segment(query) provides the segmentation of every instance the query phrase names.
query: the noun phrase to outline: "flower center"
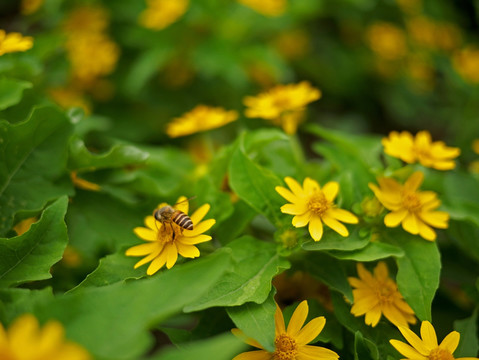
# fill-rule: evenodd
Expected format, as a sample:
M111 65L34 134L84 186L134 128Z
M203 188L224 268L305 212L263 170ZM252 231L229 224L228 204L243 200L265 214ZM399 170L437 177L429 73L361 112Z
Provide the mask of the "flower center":
M297 345L295 340L287 334L284 333L279 335L275 339L275 345L276 349L273 355L273 360L295 360L297 353Z
M396 293L396 289L389 284L385 283L379 283L375 290L376 295L380 302L380 303L384 304L385 303L389 303L393 302L393 295Z
M404 192L402 198L403 202L403 206L408 210L413 213L419 211L422 205L420 200L416 193L412 192Z
M168 223L169 222L164 222L160 228L157 233L157 241L164 244L166 243L173 242L182 234L182 229L177 225L172 222Z
M309 210L313 212L314 214L322 216L321 215L323 214L331 207L330 204L322 192L317 192L311 196L308 202L308 206Z
M442 348L437 348L433 349L430 353L428 357L429 360L454 360L454 359L453 355L447 350Z

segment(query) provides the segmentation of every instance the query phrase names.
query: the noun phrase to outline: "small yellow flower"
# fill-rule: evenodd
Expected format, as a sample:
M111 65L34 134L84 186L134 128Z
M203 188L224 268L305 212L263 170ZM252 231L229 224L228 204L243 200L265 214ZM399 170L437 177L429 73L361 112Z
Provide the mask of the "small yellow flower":
M411 15L415 15L421 12L422 8L422 1L420 0L396 0L396 1L403 12L404 12Z
M263 15L271 17L280 16L285 12L287 4L287 0L238 0L239 3L250 8Z
M78 90L71 87L58 87L47 90L52 99L60 106L65 109L73 107L78 107L82 108L85 112L85 114L91 114L91 106L89 102L85 99L81 91Z
M442 211L435 211L440 205L440 201L437 197L437 193L430 191L417 191L424 178L423 172L414 172L408 179L403 186L391 178L378 178L380 188L370 182L369 186L375 195L385 208L391 211L384 217L384 222L387 227L397 227L401 223L404 230L414 235L418 234L426 240L433 241L436 239L436 234L432 227L443 229L448 227L449 214Z
M22 0L21 7L21 13L24 15L29 15L35 13L42 5L44 1L45 0Z
M472 147L473 151L477 154L479 154L479 139L477 139L473 141Z
M177 137L189 135L198 132L205 131L221 127L231 122L235 121L238 117L238 113L235 110L227 111L219 107L211 107L203 105L199 105L181 117L173 119L167 126L166 133L171 137Z
M0 29L0 56L7 53L16 52L21 52L26 51L33 47L33 38L28 36L24 37L19 33L15 32L10 33L6 34L5 30Z
M80 254L75 248L70 245L67 245L64 251L63 256L61 262L66 266L72 268L78 267L82 262L82 258Z
M78 36L87 33L101 33L106 30L109 24L109 12L104 8L97 5L85 5L74 8L74 10L69 13L62 25L63 30L70 36Z
M102 188L99 185L80 178L77 175L77 171L71 171L70 176L72 181L74 185L75 186L81 189L91 191L98 191Z
M139 20L139 24L146 28L154 30L162 30L178 20L187 11L189 4L189 0L147 0L147 7L140 15Z
M13 229L17 234L19 236L25 233L30 229L31 225L37 221L39 220L35 217L31 217L26 219L25 219L16 224Z
M328 182L322 189L318 183L308 177L303 181L303 187L294 179L286 176L285 180L291 191L278 185L275 189L279 194L291 203L281 206L281 212L288 214L295 215L292 221L293 226L298 227L303 227L309 224L309 230L310 234L315 241L319 241L322 237L323 233L323 223L344 237L348 237L349 233L347 229L340 221L351 224L359 223L357 217L347 210L337 208L333 202L339 191L339 184L336 182Z
M200 252L195 245L201 243L211 240L211 236L202 234L211 228L216 222L214 219L202 220L210 208L210 204L204 204L190 216L194 226L193 230L186 230L174 223L163 224L155 219L152 215L145 218L146 228L142 227L138 227L134 229L136 235L149 243L131 247L126 252L127 256L147 256L134 265L135 269L149 262L151 262L147 270L147 275L153 275L165 265L169 269L174 266L178 258L178 254L186 258L195 258L200 256ZM189 205L186 197L180 197L174 208L188 214ZM160 204L159 207L165 206L167 204Z
M364 214L365 215L369 217L375 217L380 215L384 209L380 202L378 201L376 197L369 197L369 196L364 198L360 205L361 209Z
M428 131L419 131L414 138L412 134L406 131L399 133L394 131L390 133L388 138L383 138L382 143L386 154L400 159L411 164L419 161L423 166L433 168L439 170L449 170L455 168L455 162L452 160L460 155L460 148L451 147L447 147L444 142L440 141L433 142Z
M18 318L10 326L7 332L0 323L0 359L11 360L36 360L41 359L88 360L91 358L87 351L77 344L66 340L62 324L56 321L49 321L41 329L36 318L30 314L24 314Z
M289 134L295 133L299 124L303 119L306 105L321 98L321 91L313 87L308 82L304 81L297 84L279 85L266 92L260 94L255 97L250 96L244 97L244 103L247 107L244 114L249 118L260 118L272 121L275 124L283 127L284 131Z
M311 47L311 42L310 35L305 31L301 29L297 29L290 31L281 33L274 41L274 45L278 52L285 58L289 60L293 60L302 58L307 54Z
M416 320L414 312L408 304L407 304L398 290L396 283L389 277L387 265L382 261L374 268L374 275L370 272L360 263L357 264L357 272L360 278L349 277L348 280L353 289L354 302L350 312L357 317L365 315L365 323L374 327L378 324L382 314L391 322L397 326L402 326L409 327L408 323L415 324Z
M379 56L387 60L396 60L404 57L407 53L406 37L403 30L390 23L382 22L378 22L368 27L366 34L367 40L371 49Z
M456 72L466 81L473 84L479 84L479 48L474 47L470 46L460 50L456 51L453 56L453 66Z
M421 339L411 330L402 326L398 327L404 337L409 343L408 344L394 339L390 340L391 345L400 353L405 357L403 360L456 360L453 354L459 344L460 334L456 331L450 332L438 346L437 336L434 328L429 321L423 321L421 325ZM475 357L466 357L464 358L457 358L457 360L479 360Z
M293 314L286 330L283 314L277 305L275 316L275 351L271 353L265 350L256 340L246 337L244 333L238 329L232 329L233 334L251 346L261 349L242 353L233 358L233 360L306 360L312 359L321 360L336 360L340 357L333 351L323 347L312 346L307 344L315 339L321 333L327 320L322 316L314 318L303 327L309 311L308 304L306 300L300 303Z

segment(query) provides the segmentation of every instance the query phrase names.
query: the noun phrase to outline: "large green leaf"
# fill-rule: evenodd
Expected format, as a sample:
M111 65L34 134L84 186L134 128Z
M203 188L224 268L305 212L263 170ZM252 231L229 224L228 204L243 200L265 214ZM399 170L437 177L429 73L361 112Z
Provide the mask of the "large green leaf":
M331 231L325 234L320 241L310 241L303 244L302 247L305 250L313 251L326 250L335 250L348 251L360 249L365 247L369 243L370 239L370 235L366 237L361 237L358 230L354 230L348 237L344 237L335 232Z
M68 338L81 344L96 357L107 360L136 359L147 350L151 343L148 328L165 320L171 316L180 313L185 306L196 301L196 299L211 288L231 265L231 258L226 250L207 257L176 266L170 270L166 270L148 279L144 279L100 287L90 287L73 293L60 296L50 303L39 306L35 312L42 320L56 318L65 325Z
M246 336L254 339L260 343L265 349L271 352L274 351L275 325L274 315L276 310L276 304L275 304L272 292L266 301L261 304L252 303L250 302L238 307L230 307L226 309L233 322Z
M0 80L0 110L3 110L9 107L17 104L21 101L22 95L24 90L32 87L32 84L29 82L13 79L2 77Z
M479 191L476 190L479 188L479 180L467 173L459 172L450 172L444 176L444 206L452 219L463 220L469 220L475 223L476 226L479 226Z
M328 252L333 256L339 259L346 260L352 260L364 262L371 261L382 259L393 256L398 257L404 256L404 251L399 247L387 243L377 242L370 242L364 247L360 249L352 251L344 251L340 252L338 251L334 251Z
M0 289L0 322L3 324L8 324L14 321L16 318L25 313L33 313L36 306L49 303L53 300L54 296L51 288L48 287L40 290L35 290L16 288Z
M459 320L454 322L454 329L460 333L460 342L457 349L454 353L455 358L471 356L478 354L479 348L479 340L477 336L477 330L478 308L476 308L472 316L463 320Z
M354 356L355 360L378 360L379 356L378 350L375 344L371 341L363 337L360 331L356 331L355 334L354 348L355 352Z
M397 258L398 271L396 279L399 291L414 311L417 317L421 320L427 320L431 321L431 304L437 289L438 289L441 266L440 255L436 243L427 241L399 230L391 238L394 243L399 247L404 250L405 255Z
M266 299L271 290L271 282L272 278L284 269L290 268L290 264L287 260L280 257L276 252L276 245L272 243L267 243L249 236L245 236L228 244L227 248L232 249L232 253L235 265L230 272L226 273L204 297L198 299L195 303L190 305L185 308L186 311L196 311L215 306L237 306L248 302L263 303Z
M61 259L68 240L66 228L64 221L67 205L67 197L62 197L45 209L39 221L31 226L30 230L20 236L0 239L0 286L5 287L21 284L26 282L51 278L50 267Z
M56 108L52 107L36 108L30 118L23 122L12 125L5 121L0 121L0 159L0 208L2 212L2 217L0 223L0 236L5 234L12 225L14 215L19 211L40 210L49 201L71 192L71 185L69 181L62 184L55 183L64 172L67 156L67 144L72 130L72 126L67 117Z

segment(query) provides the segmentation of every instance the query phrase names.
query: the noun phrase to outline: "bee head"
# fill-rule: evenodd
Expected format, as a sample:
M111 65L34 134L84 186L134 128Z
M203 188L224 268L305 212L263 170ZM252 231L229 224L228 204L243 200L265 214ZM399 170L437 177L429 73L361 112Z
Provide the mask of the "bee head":
M175 211L171 206L167 205L155 210L153 215L155 218L157 220L161 222L167 221L171 219L171 217Z

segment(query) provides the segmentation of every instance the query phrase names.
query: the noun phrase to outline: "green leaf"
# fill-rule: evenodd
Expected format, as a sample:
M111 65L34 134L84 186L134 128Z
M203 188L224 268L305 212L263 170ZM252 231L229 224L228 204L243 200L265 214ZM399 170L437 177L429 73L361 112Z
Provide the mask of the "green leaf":
M249 303L243 304L242 306L226 308L228 314L237 327L248 337L252 338L259 342L264 348L266 350L272 352L274 351L275 325L274 315L276 310L276 304L274 301L273 291L263 304Z
M479 243L477 240L479 237L479 227L471 222L452 220L449 223L448 234L452 240L456 242L459 247L463 250L463 253L479 262Z
M232 255L235 262L235 266L219 280L219 282L203 297L199 299L193 304L186 307L185 311L189 312L196 311L216 306L237 306L248 302L263 303L269 295L272 286L271 283L272 278L281 271L290 267L289 262L285 259L281 258L276 252L276 245L272 243L267 243L250 236L245 236L228 244L227 248L232 249Z
M20 236L0 239L0 286L5 287L21 284L26 282L51 278L50 267L61 259L68 240L66 228L64 221L67 205L67 197L62 197L45 209L39 221L31 226L30 230Z
M248 204L241 200L240 200L234 204L234 208L233 212L229 218L220 224L215 225L215 237L224 245L230 242L240 236L245 229L256 215L256 214L251 208Z
M454 353L454 357L456 358L476 356L479 350L479 341L477 337L477 328L478 308L476 308L471 317L462 320L458 320L454 322L454 329L459 332L461 336L460 341L458 347Z
M3 324L8 324L15 320L19 316L25 313L33 313L36 306L49 303L53 300L54 296L51 288L48 287L40 290L35 290L16 288L0 289L0 322Z
M0 121L0 156L2 160L0 164L0 209L2 209L2 215L0 219L0 236L5 234L12 226L14 215L20 211L37 211L43 208L47 202L72 192L70 181L62 183L55 183L64 173L67 155L67 145L72 129L72 125L63 113L55 107L45 107L35 109L30 118L23 122L12 125L5 121Z
M376 360L379 358L379 354L378 350L376 346L373 342L369 340L364 338L360 331L356 331L355 334L354 348L355 352L354 356L355 360Z
M400 257L404 256L404 251L400 248L396 246L390 244L379 242L371 242L361 249L353 251L347 252L331 251L330 254L335 257L339 259L346 260L352 260L364 262L373 261L386 258L391 256Z
M476 226L479 226L479 193L477 190L479 187L479 182L478 178L474 177L467 173L459 172L448 172L444 177L444 207L450 215L452 219L461 220L469 220L475 223Z
M197 298L210 289L231 265L231 258L228 251L219 251L212 255L189 262L161 272L149 278L95 288L91 287L73 293L60 296L50 303L37 307L36 314L42 321L53 318L57 319L65 325L67 338L84 346L94 357L109 360L137 359L151 346L151 339L148 330L152 325L161 323L171 316L180 313L185 306L196 301Z
M143 163L148 159L149 155L148 153L134 146L122 144L114 145L108 152L101 154L95 154L90 152L86 147L82 139L76 138L70 142L70 153L68 165L69 169L74 170L81 171L105 168L113 168L122 167L133 164L134 165L138 165Z
M186 359L205 360L230 360L245 348L245 344L243 343L231 334L224 334L206 340L194 342L182 345L179 349L169 349L161 352L161 354L150 357L147 360L182 360Z
M354 230L348 237L344 237L335 232L331 231L324 235L320 241L310 241L303 244L302 247L305 250L313 251L328 250L335 250L348 251L360 249L365 247L369 243L370 239L370 235L367 237L361 237L359 234L359 230Z
M394 236L390 236L392 242L404 250L405 255L401 257L397 257L398 272L396 278L399 291L414 311L417 317L421 320L427 320L431 321L431 304L439 284L441 266L440 255L436 243L427 241L421 238L405 233L401 231L397 231Z
M24 90L32 87L32 83L24 81L2 77L0 80L0 111L17 104L22 100L22 94Z

